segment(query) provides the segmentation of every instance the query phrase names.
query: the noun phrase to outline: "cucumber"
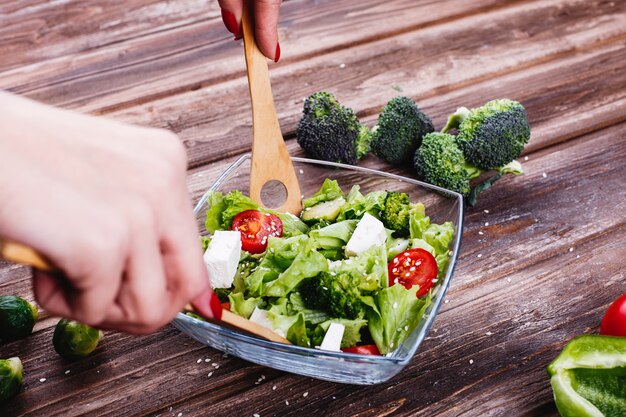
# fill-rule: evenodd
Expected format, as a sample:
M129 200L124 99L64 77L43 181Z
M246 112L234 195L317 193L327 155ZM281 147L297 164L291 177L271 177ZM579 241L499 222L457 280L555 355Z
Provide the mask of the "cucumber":
M342 197L336 198L338 199L320 203L312 207L305 209L302 214L301 219L306 222L313 222L321 220L334 221L338 216L342 207L347 201Z

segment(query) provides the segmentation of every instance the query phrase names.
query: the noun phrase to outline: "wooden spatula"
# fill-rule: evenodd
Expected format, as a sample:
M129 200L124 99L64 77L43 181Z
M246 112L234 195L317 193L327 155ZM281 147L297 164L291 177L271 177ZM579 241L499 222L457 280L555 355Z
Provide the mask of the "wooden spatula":
M12 262L30 266L42 271L53 273L61 273L50 261L30 247L10 241L0 239L0 257ZM228 311L223 310L221 320L204 317L207 321L219 324L224 324L266 339L273 341L288 344L292 344L288 340L282 337L271 330ZM185 308L185 310L203 316L189 304Z
M254 23L251 11L251 1L245 3L242 19L243 35L253 119L253 131L252 164L250 178L250 197L256 202L264 206L281 211L299 215L302 210L300 189L294 168L292 163L282 135L277 117L270 83L267 59L261 52L256 43L254 32ZM265 201L265 192L271 192L273 187L276 194L284 193L280 201ZM286 191L286 200L283 196Z

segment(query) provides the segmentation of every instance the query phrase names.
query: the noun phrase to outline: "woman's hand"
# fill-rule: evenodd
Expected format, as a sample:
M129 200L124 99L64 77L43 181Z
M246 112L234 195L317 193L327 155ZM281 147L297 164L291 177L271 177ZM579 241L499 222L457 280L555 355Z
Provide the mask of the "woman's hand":
M279 11L282 0L253 0L255 23L255 34L257 43L262 53L267 57L278 63L280 56L280 47L277 28L279 16ZM219 4L222 10L222 18L227 29L235 36L235 40L239 40L243 36L241 26L241 17L245 0L219 0Z
M186 303L209 290L209 277L204 264L195 221L185 181L186 157L183 147L175 135L164 130L137 127L48 107L0 91L0 236L31 246L44 255L66 275L62 278L36 271L32 281L37 302L52 314L74 319L95 327L116 329L139 334L149 333L169 322Z

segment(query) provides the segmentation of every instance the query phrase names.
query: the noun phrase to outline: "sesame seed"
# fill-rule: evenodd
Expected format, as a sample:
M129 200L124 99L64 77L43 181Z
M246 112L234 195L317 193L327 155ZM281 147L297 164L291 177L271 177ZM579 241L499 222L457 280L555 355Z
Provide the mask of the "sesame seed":
M477 257L480 258L482 257L482 254L478 254Z
M577 254L576 259L579 259L580 257L580 255L578 255Z
M39 381L42 383L46 381L48 379L44 378L41 378Z
M407 324L404 328L405 331L408 331L409 327Z
M182 417L183 413L181 412L179 413L178 414L177 416L179 417Z
M489 332L484 333L488 336L490 336L494 333L488 331Z
M393 268L392 271L393 273L397 273L398 272L398 268Z
M307 397L309 393L308 392L304 392L303 395L303 397Z
M65 373L65 375L68 375L71 371L70 370L66 370Z
M524 158L524 161L528 161L529 159L528 155L527 157L526 155Z
M484 212L484 213L489 214L489 210L485 209Z
M507 278L507 282L510 283L511 281L511 279L509 278Z
M489 222L485 222L485 227L489 226Z
M343 67L344 69L346 65L343 63L339 65L339 68L343 69Z
M213 372L209 372L208 375L208 377L211 377L213 374Z
M398 307L398 303L396 302L394 302L392 306L394 308L392 309L397 309Z
M303 169L299 169L299 173L301 174L305 174L304 173Z
M411 274L412 273L408 272L405 274L405 278L406 276L407 278L411 276Z
M542 177L545 178L547 178L547 174L544 172L543 174L542 172Z
M273 392L274 391L278 388L277 387L275 384L272 388Z
M477 233L480 235L484 235L484 232L480 231Z
M414 271L417 269L415 268L417 267L413 266L408 270L410 271Z
M469 362L470 365L474 363L473 359L470 359Z
M289 401L287 399L285 402L286 405L289 405Z
M215 363L213 363L213 367L216 369L218 369L219 368L219 364Z
M573 252L574 248L572 247L570 247L569 250L569 252Z
M255 413L254 412L253 417L259 417L261 416L257 413Z
M449 299L447 299L443 301L445 302L443 303L448 304L449 303Z
M202 362L202 359L199 359L195 362L198 364Z

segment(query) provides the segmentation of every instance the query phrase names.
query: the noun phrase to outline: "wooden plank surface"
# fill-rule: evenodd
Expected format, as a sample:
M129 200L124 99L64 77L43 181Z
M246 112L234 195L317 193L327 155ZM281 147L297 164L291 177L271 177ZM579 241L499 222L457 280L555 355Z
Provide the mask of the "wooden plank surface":
M20 354L26 367L25 388L16 400L0 408L0 415L255 415L348 415L539 416L556 414L545 369L567 340L582 333L595 331L608 304L626 289L625 239L626 97L626 2L593 0L511 1L416 1L292 0L284 3L280 31L285 58L271 69L279 117L292 155L302 154L293 138L304 95L329 88L371 125L385 101L398 94L414 97L440 127L456 106L476 106L492 98L505 96L521 100L528 109L534 135L526 150L525 176L504 179L479 198L479 205L467 211L462 253L448 297L423 347L404 371L387 383L372 387L356 387L319 381L264 368L202 346L169 327L144 338L109 332L93 357L70 364L56 356L50 342L55 319L43 319L29 339L0 346L0 358ZM127 2L13 0L0 4L0 86L55 105L176 131L188 148L190 167L188 186L197 200L212 180L250 146L250 116L242 52L222 26L216 2L134 0ZM32 299L28 269L0 262L0 294L17 293ZM362 165L410 175L404 167L389 167L369 156Z

